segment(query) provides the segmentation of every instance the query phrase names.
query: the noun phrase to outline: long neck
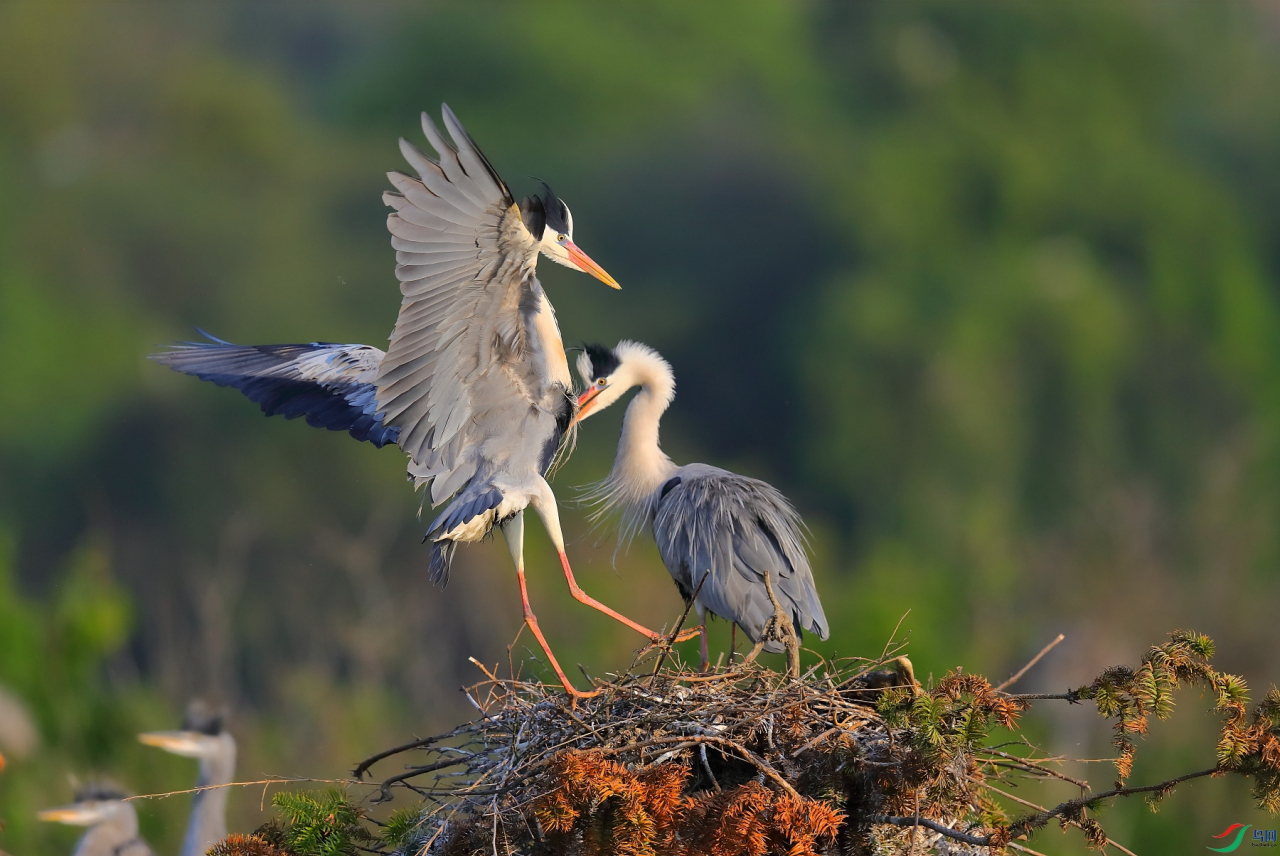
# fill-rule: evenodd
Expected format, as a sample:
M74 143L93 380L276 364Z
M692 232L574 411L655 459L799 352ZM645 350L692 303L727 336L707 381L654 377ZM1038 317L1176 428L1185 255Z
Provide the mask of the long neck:
M90 828L80 840L74 852L76 856L114 856L118 849L136 839L138 835L137 817L135 812L131 809L114 811L108 819Z
M678 468L660 448L659 437L660 420L669 403L673 382L656 371L642 373L638 378L640 389L628 406L624 418L617 454L609 481L619 493L619 500L631 510L646 508L653 492Z
M226 836L226 805L229 788L216 786L229 784L233 780L235 755L233 746L226 751L200 761L200 775L196 787L212 787L208 790L198 790L194 795L191 814L181 852L182 856L203 856L212 845Z

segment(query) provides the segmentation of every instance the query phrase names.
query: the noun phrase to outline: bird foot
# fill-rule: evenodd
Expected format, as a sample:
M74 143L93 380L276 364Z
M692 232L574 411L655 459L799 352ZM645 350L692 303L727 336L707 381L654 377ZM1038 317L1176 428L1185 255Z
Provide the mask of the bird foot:
M683 631L676 635L673 641L677 643L688 641L697 637L701 634L702 629L698 627L694 627ZM660 637L665 639L670 637Z
M770 573L765 573L764 580L767 594L774 610L764 629L760 639L751 655L751 659L757 656L765 641L769 640L781 642L785 647L787 658L787 675L793 679L798 679L800 674L799 650L800 640L788 610L784 609L775 594Z
M646 645L638 652L637 656L642 657L654 650L669 650L673 644L684 642L698 637L701 632L701 628L691 628L674 635L654 634Z
M585 699L592 698L601 694L602 689L597 689L586 692L578 690L570 685L566 682L564 685L566 693L570 698L570 710L576 710L576 706L579 701Z

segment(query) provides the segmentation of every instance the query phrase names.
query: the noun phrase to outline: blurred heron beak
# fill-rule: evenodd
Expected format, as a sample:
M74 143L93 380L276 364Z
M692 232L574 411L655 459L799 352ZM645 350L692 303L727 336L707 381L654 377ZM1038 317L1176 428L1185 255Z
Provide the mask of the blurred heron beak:
M578 407L577 412L573 420L575 424L586 418L594 409L594 400L604 388L594 384L578 396Z
M200 757L204 755L208 737L197 732L180 731L144 732L137 736L140 743L162 749L170 753L186 757Z
M43 810L37 813L37 818L42 821L59 823L68 825L87 826L98 823L102 816L102 812L94 806L87 806L72 805Z
M615 289L621 289L616 280L582 251L571 241L565 241L563 245L569 255L571 261L582 270L590 274Z

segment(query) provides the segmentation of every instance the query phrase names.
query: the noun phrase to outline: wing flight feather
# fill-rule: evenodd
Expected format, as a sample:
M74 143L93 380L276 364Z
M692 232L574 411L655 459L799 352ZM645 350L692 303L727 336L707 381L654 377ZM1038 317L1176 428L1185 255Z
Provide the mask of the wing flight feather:
M395 191L383 194L391 210L388 221L403 298L400 313L376 381L377 402L387 424L400 430L399 444L415 463L418 473L434 477L432 501L439 501L462 485L476 467L473 452L480 439L478 388L483 384L486 407L495 397L526 398L531 405L540 400L547 378L539 377L525 353L526 332L520 313L521 293L532 281L538 246L521 221L519 210L504 183L446 105L442 113L451 142L425 113L422 118L423 132L438 157L433 159L403 139L400 150L416 175L388 174ZM515 371L494 370L502 363L514 367Z

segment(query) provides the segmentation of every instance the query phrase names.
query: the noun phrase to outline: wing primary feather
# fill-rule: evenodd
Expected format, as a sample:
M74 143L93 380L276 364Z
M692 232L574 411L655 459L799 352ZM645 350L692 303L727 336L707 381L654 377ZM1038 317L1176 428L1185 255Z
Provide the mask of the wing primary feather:
M422 128L430 143L440 154L440 164L447 178L453 186L464 194L481 209L486 208L492 200L481 189L475 187L475 181L470 179L464 167L460 164L457 151L443 136L429 115L424 112L422 116Z
M447 104L442 104L442 113L444 122L450 134L458 145L460 154L463 158L464 167L467 166L466 162L468 154L476 161L503 196L505 202L510 205L514 200L507 186L486 156L470 136ZM477 175L468 170L474 179L478 179Z

